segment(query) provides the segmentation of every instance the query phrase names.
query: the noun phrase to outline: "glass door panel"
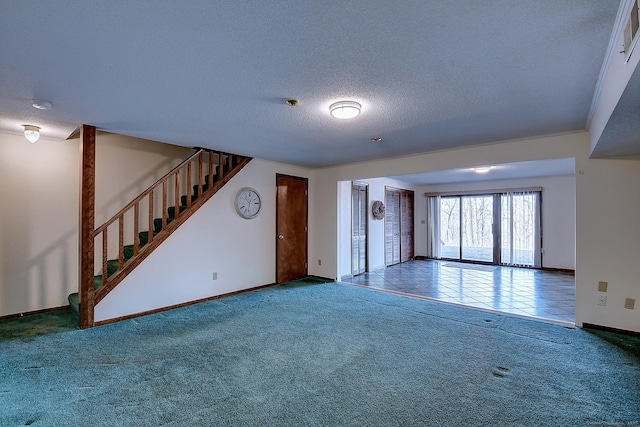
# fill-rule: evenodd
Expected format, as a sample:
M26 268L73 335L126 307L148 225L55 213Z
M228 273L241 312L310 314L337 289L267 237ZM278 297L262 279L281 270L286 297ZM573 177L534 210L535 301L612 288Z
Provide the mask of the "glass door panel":
M442 258L460 259L460 197L442 197L440 203L439 221L440 229L439 240L440 249L439 253Z
M493 195L484 195L482 196L462 196L462 259L467 260L489 262L493 262Z
M525 266L536 266L536 260L535 258L537 234L536 228L537 202L537 193L509 193L501 196L502 215L501 246L501 260L502 264Z

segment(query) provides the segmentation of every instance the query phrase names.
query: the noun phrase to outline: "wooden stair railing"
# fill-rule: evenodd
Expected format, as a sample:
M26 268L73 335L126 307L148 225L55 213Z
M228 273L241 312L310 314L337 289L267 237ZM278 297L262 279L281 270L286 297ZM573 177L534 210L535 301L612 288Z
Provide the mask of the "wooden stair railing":
M92 285L84 285L95 287L93 305L97 304L112 290L170 235L249 162L252 158L197 148L196 152L153 184L102 225L96 228L93 235L95 248L103 248L98 258L103 275L94 276ZM113 238L117 239L117 254L113 260L114 245L110 243ZM160 208L161 215L155 216ZM126 246L125 242L133 242Z

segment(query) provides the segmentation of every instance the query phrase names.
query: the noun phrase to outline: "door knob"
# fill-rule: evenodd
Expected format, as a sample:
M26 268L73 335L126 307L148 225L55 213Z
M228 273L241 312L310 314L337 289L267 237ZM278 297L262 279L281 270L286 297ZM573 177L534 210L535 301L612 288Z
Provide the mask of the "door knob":
M284 238L284 237L281 233L278 237L278 239L283 240Z

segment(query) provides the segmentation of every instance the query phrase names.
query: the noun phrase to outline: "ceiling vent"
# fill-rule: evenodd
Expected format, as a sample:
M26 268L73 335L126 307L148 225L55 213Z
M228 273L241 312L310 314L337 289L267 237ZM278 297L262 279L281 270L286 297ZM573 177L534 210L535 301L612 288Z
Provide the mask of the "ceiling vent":
M638 4L638 0L634 0L629 16L628 20L624 27L624 52L626 56L626 62L628 62L638 40L639 17Z

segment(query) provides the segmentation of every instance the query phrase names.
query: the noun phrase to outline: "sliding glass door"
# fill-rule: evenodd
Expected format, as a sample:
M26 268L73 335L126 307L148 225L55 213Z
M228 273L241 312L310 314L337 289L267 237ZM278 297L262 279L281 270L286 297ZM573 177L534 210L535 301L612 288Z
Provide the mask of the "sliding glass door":
M493 196L489 195L481 196L462 196L462 253L461 257L463 260L478 261L494 263L493 252Z
M429 223L429 257L436 258L469 261L508 265L540 267L541 263L540 248L540 191L515 191L490 194L452 195L430 196L428 201Z
M460 225L460 197L448 197L440 199L439 217L440 231L440 239L436 243L439 247L439 256L443 258L460 259L461 240Z

